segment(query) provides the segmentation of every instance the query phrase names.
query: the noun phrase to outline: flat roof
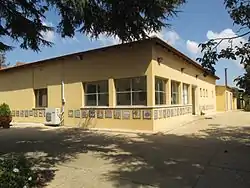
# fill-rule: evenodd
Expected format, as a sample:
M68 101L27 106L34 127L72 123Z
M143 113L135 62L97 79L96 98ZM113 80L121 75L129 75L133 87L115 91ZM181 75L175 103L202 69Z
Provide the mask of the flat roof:
M219 77L209 72L205 69L199 64L198 63L187 56L173 47L171 46L161 39L157 37L151 37L151 38L140 40L132 42L114 45L90 50L78 52L50 58L45 59L37 61L26 63L19 65L8 67L0 69L0 72L14 69L22 68L34 65L35 64L39 64L55 60L58 60L73 56L80 56L87 53L90 53L102 51L110 49L113 49L122 46L127 46L138 43L142 43L146 41L152 41L164 47L187 62L191 64L195 67L203 71L216 79L220 79Z

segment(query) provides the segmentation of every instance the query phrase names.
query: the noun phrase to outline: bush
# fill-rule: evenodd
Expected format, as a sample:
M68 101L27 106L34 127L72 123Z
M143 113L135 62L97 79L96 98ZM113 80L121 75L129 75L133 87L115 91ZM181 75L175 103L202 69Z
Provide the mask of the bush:
M4 159L0 159L0 187L3 188L27 188L36 187L37 183L37 177L38 177L36 172L32 170L32 165L24 156L20 156L14 157L12 156Z
M250 104L246 104L244 110L250 112Z
M4 103L0 105L0 116L7 117L11 116L11 111L9 105L8 105L5 103Z

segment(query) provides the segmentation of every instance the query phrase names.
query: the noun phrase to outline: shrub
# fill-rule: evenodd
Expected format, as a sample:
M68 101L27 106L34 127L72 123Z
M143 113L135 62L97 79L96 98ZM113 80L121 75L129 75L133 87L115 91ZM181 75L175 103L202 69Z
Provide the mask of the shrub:
M4 103L0 105L0 116L5 116L6 117L11 116L11 111L9 105L8 105L5 103Z
M3 188L27 188L36 187L37 183L37 174L36 172L32 170L32 166L30 162L23 156L18 156L16 157L12 156L2 159L0 159L0 187Z
M244 110L250 112L250 104L246 104Z

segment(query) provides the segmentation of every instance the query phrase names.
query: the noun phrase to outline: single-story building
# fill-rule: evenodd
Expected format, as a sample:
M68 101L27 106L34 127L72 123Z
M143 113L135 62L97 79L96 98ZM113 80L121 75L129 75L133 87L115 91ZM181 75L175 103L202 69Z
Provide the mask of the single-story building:
M111 46L57 57L7 68L0 70L0 102L9 104L11 108L14 122L37 122L41 123L45 122L45 108L61 108L60 112L61 124L65 126L84 126L94 128L140 130L154 131L167 129L177 122L181 122L191 120L195 114L200 116L201 112L208 113L216 112L216 92L215 88L218 77L207 72L198 63L186 56L157 37L144 40Z
M226 111L236 110L237 108L237 99L233 94L233 89L231 87L223 85L217 85L216 88L216 101L217 111L225 112Z

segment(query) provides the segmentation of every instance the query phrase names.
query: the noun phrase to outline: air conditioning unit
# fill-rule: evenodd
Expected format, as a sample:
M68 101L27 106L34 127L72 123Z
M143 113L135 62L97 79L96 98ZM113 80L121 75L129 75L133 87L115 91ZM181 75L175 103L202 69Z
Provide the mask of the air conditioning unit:
M60 117L60 108L46 108L45 111L45 125L60 125L61 120Z

